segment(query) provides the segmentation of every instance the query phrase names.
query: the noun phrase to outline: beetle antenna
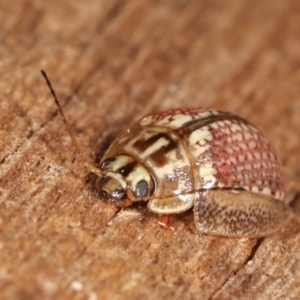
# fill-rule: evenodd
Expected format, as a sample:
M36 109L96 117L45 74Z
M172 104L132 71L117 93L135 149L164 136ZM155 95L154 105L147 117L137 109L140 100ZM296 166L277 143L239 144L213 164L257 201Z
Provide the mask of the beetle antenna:
M81 159L85 161L84 164L88 171L94 173L99 176L103 176L102 172L97 168L91 165L84 159L83 154L75 136L67 119L62 108L59 100L45 71L41 70L42 75L44 78L48 87L49 87L51 94L53 97L56 105L64 123L68 132L68 133L72 140L72 142L75 147L78 154Z

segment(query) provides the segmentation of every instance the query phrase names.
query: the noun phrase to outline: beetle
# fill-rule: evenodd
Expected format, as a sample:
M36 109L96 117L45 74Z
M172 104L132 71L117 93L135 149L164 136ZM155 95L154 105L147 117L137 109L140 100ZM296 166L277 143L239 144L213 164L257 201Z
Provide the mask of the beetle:
M228 112L203 108L180 108L147 115L137 122L111 144L101 160L99 169L86 163L88 170L101 176L101 192L104 198L111 199L117 206L126 207L137 201L148 201L148 210L162 215L179 214L193 207L195 224L198 230L203 233L231 237L260 237L269 235L278 230L285 216L284 187L281 165L271 144L255 126L243 118ZM42 71L64 122L78 153L82 156L81 151L48 78L46 73Z

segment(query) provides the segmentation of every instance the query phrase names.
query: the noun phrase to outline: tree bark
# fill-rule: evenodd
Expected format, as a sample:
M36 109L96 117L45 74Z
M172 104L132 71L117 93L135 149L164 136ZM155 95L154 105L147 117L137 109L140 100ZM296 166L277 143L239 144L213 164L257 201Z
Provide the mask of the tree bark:
M14 1L2 0L0 4L0 249L0 299L280 299L300 299L300 200L296 192L300 190L299 150L300 146L300 99L300 3L296 1L265 0L243 1L202 1L110 0L46 1L36 0ZM95 176L86 173L83 162L77 155L43 79L40 74L40 69L46 70L62 103L63 108L87 159L91 164L96 165L111 142L134 121L149 113L177 107L202 106L230 111L247 119L258 126L272 143L282 161L286 176L287 202L291 203L288 217L281 230L273 235L262 239L231 238L203 235L195 229L192 210L173 217L174 230L161 228L158 224L158 215L149 212L145 206L133 206L120 211L111 202L100 199Z

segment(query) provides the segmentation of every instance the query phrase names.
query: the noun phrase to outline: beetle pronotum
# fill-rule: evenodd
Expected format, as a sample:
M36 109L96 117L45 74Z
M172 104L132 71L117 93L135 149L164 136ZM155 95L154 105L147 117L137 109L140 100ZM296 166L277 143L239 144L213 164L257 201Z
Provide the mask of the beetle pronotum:
M197 229L203 233L233 237L257 237L269 235L279 228L285 216L284 191L283 177L279 161L270 143L254 125L242 118L230 113L211 109L197 108L180 108L147 115L116 139L105 153L98 169L85 162L87 169L102 178L102 195L122 207L127 206L137 201L147 200L149 210L162 215L177 214L194 207L194 218ZM82 153L49 80L46 73L42 71L60 113L79 155L82 157Z

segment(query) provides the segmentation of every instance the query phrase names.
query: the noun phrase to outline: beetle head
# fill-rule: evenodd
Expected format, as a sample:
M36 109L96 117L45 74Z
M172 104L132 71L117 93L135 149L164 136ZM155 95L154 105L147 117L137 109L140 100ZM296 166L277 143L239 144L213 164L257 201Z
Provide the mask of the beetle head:
M100 164L100 169L103 174L101 186L103 196L112 200L119 206L126 206L135 201L139 201L143 200L143 197L148 197L152 195L154 190L154 181L148 169L141 163L130 156L123 154L125 155L120 155L106 159Z

